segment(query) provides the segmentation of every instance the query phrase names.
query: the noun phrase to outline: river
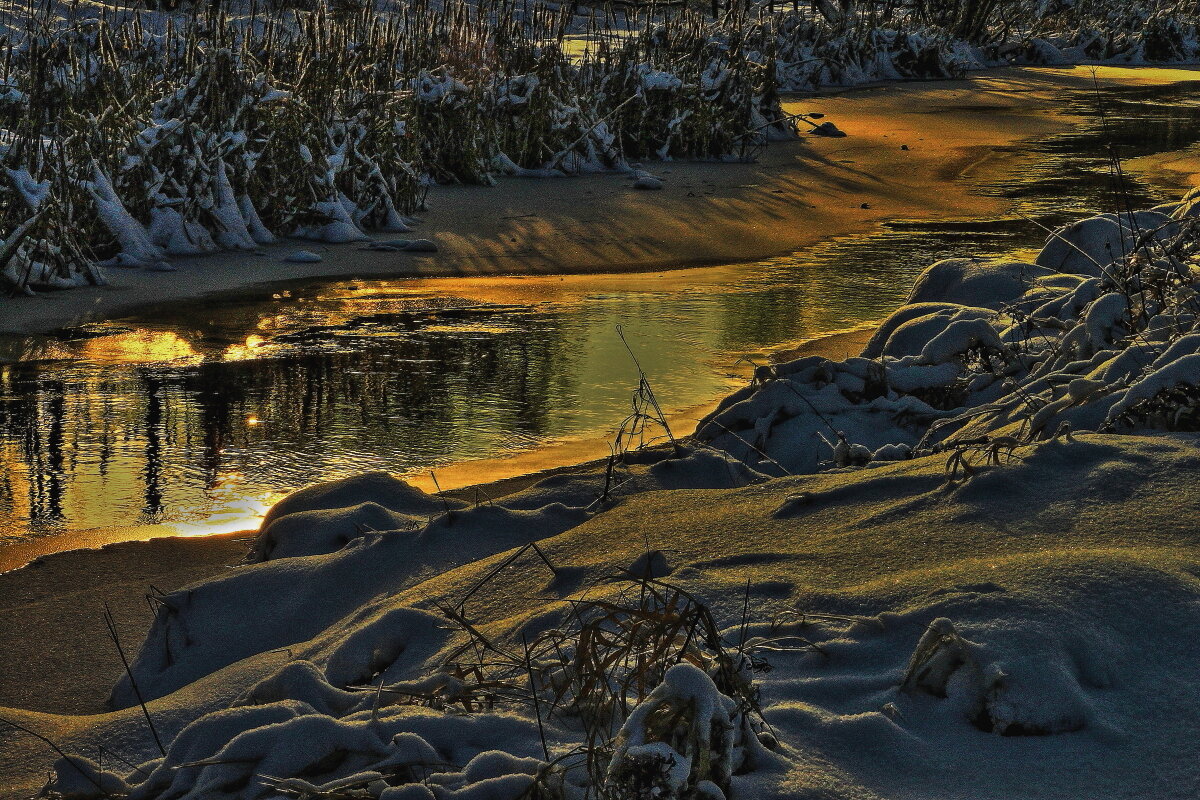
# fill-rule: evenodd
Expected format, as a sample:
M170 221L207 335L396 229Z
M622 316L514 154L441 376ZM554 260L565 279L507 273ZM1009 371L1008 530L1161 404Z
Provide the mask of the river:
M1200 141L1200 108L1189 87L1140 87L1106 90L1102 114L1091 92L1064 92L1061 100L1079 120L1070 130L1024 145L1012 171L970 178L972 191L1006 199L1013 213L980 220L894 221L860 235L830 239L802 253L750 263L642 274L328 281L292 284L189 305L158 309L54 335L0 338L0 424L0 548L52 537L63 550L102 530L107 538L244 529L281 493L313 482L378 468L428 482L440 471L472 474L463 464L494 464L541 452L595 454L629 411L640 365L657 397L682 433L712 401L744 382L750 368L783 347L877 322L903 301L915 277L933 261L958 254L1032 256L1046 235L1039 229L1097 210L1150 206L1173 198L1162 188L1131 177L1117 187L1112 174L1111 147L1123 158L1184 150Z

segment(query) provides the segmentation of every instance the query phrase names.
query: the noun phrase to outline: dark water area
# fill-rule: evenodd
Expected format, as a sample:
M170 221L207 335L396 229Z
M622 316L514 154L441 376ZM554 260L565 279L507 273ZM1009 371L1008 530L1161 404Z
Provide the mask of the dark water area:
M416 476L466 461L492 459L607 434L626 416L639 377L619 330L679 428L694 423L695 409L741 384L754 363L782 346L878 321L903 302L915 277L935 260L956 255L1032 255L1046 234L1025 216L1049 227L1098 210L1151 207L1172 197L1135 179L1114 182L1110 145L1124 158L1181 150L1200 142L1200 105L1193 87L1106 89L1102 114L1086 91L1062 98L1083 119L1076 129L1021 148L1021 169L998 180L981 180L973 190L1013 201L1016 213L1000 219L889 223L872 234L834 239L799 254L754 263L640 275L357 281L292 286L226 300L197 302L49 336L0 340L0 388L0 544L98 528L169 524L181 531L241 528L279 494L315 481L375 469Z

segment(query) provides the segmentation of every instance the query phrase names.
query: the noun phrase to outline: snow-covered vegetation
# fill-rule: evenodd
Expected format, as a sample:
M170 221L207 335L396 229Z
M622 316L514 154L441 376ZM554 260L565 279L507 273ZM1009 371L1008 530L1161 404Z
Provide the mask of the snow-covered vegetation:
M817 357L760 369L756 383L731 397L699 427L698 436L764 472L792 474L944 452L953 454L947 467L952 475L969 476L974 464L1004 462L1016 446L1078 432L1196 431L1200 396L1200 336L1196 332L1200 251L1197 191L1180 202L1145 211L1100 215L1053 231L1034 262L956 258L933 265L919 279L907 302L879 327L861 357L834 364Z
M0 73L0 237L0 289L8 293L103 283L105 268L172 269L171 256L256 248L282 235L342 243L365 239L369 230L405 231L432 181L492 182L498 174L546 176L615 169L632 171L641 159L750 157L766 140L794 135L796 122L782 113L776 93L893 79L956 76L970 69L1009 64L1174 63L1200 58L1195 8L1167 0L1077 0L1073 2L833 3L779 12L770 4L715 3L710 10L668 5L615 12L587 6L519 5L506 0L449 0L437 3L305 5L302 9L216 4L165 12L49 3L6 9ZM655 178L643 176L638 188L657 188ZM817 132L839 132L827 122Z
M266 518L244 566L154 600L155 626L110 700L121 712L110 739L94 731L58 762L50 792L72 797L193 798L635 798L1182 797L1195 790L1196 644L1178 633L1200 623L1196 527L1181 510L1200 502L1193 480L1199 395L1200 190L1177 203L1142 212L1097 216L1052 232L1034 263L963 258L935 263L858 357L839 362L813 357L765 368L686 439L642 449L661 418L649 384L640 385L608 470L554 476L512 495L469 502L425 493L380 473L309 487L281 501ZM127 765L102 769L89 750L97 741L124 746ZM146 731L139 704L164 729L162 753Z
M44 5L10 19L0 80L3 179L0 183L0 279L8 292L103 281L99 266L171 269L167 257L224 249L251 250L281 235L340 242L365 239L367 230L404 231L431 181L489 182L500 173L555 175L620 168L642 158L719 158L743 155L772 135L791 135L794 126L780 112L770 66L743 15L714 27L695 14L678 13L632 36L603 40L582 55L568 57L564 34L573 17L566 11L453 1L435 5L415 3L381 14L367 8L233 13L217 5L186 15Z
M819 15L795 10L772 18L778 44L775 54L779 86L793 90L813 90L832 85L852 85L883 80L957 77L970 70L1009 65L1054 65L1099 63L1132 64L1195 62L1200 56L1200 21L1195 4L1168 0L951 0L877 3L815 0Z

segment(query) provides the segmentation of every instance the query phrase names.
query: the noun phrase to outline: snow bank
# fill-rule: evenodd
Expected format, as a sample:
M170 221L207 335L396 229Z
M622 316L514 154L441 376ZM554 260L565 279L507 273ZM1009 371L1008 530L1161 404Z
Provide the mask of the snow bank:
M957 258L933 264L918 280L907 302L881 325L859 358L837 363L814 357L762 370L753 386L733 396L699 425L696 435L756 469L779 476L935 452L958 452L955 468L968 474L973 464L999 459L1012 446L1074 431L1133 432L1195 429L1200 381L1200 337L1194 336L1197 275L1190 266L1200 244L1194 222L1154 212L1094 217L1053 232L1034 264Z
M159 608L153 628L133 664L132 675L143 697L158 698L237 660L304 641L346 621L381 593L399 592L448 569L547 538L576 527L596 512L602 487L593 476L558 476L496 501L473 505L427 494L382 472L302 489L279 502L266 516L248 559L254 563L211 582L157 598ZM669 459L662 456L618 470L610 488L610 500L648 490L742 486L764 477L721 454L701 451ZM119 708L137 703L128 677L113 690L112 703Z
M857 470L720 488L637 491L590 520L538 541L560 574L552 577L536 557L504 567L514 550L450 569L401 590L363 574L379 592L303 641L247 659L255 668L229 674L242 693L169 734L164 757L129 734L121 741L137 768L59 761L54 788L82 797L100 797L90 780L134 798L288 797L579 799L596 792L584 753L587 714L558 689L576 663L574 651L522 661L521 648L568 625L579 602L618 603L616 569L643 554L647 542L671 549L671 581L708 602L732 655L743 654L752 694L728 692L719 664L698 654L675 665L618 719L601 774L609 796L680 798L852 798L967 797L989 800L1116 796L1159 798L1186 796L1197 784L1192 720L1200 710L1200 645L1185 633L1200 623L1200 540L1184 509L1198 505L1196 438L1090 435L1020 446L1005 465L981 465L969 481L946 482L944 454ZM516 658L514 678L494 688L525 700L482 702L463 627L449 623L455 607L494 649L483 662ZM233 570L252 577L273 564L310 561L335 571L333 556L288 558ZM198 702L190 689L149 703L152 714ZM525 497L527 503L580 488L565 476ZM227 585L223 579L191 588L196 594ZM505 576L471 595L499 567ZM135 673L151 678L144 652ZM195 629L197 641L219 631ZM248 600L229 593L230 607Z

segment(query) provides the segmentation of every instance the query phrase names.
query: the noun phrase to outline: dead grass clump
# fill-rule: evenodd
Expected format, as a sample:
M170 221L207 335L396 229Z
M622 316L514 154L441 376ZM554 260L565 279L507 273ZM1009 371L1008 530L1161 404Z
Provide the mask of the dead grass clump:
M604 598L569 600L561 625L530 637L501 639L485 632L465 616L462 606L441 609L465 639L448 657L439 673L418 682L360 689L375 692L379 702L408 703L469 713L514 705L535 712L541 727L558 726L582 741L567 753L546 753L547 763L561 774L582 769L591 792L610 797L642 796L642 789L657 785L657 766L642 763L642 756L651 752L688 762L686 787L708 779L727 787L729 775L749 762L749 753L758 748L756 729L762 725L754 674L769 667L747 647L736 647L725 641L709 608L686 590L660 580L623 573L603 583L617 590Z

